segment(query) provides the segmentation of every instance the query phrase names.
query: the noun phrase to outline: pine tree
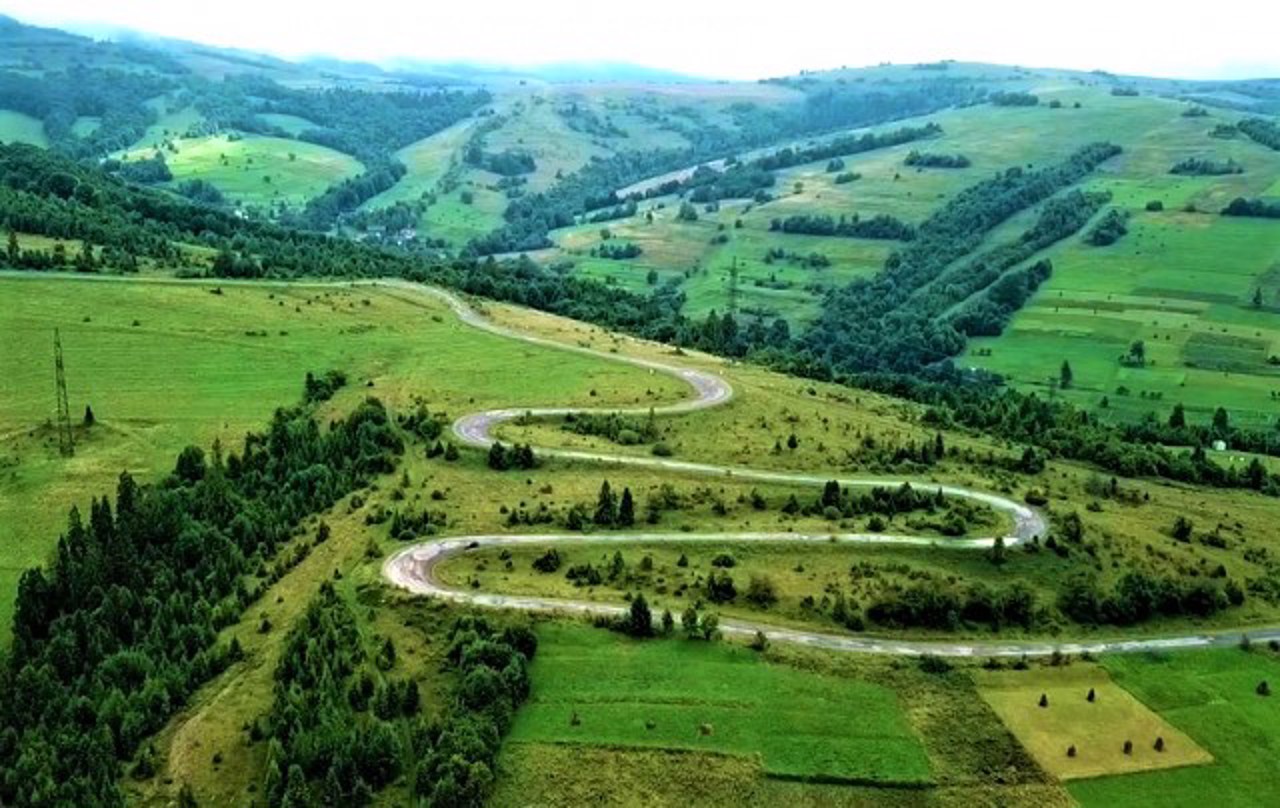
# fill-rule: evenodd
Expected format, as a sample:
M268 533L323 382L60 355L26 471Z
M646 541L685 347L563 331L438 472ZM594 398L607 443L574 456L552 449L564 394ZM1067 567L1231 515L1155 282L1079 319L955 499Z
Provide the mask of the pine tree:
M613 526L617 520L617 503L616 498L611 489L609 482L607 480L602 483L598 498L597 506L594 516L594 522L598 525L608 527Z
M629 488L625 487L624 488L619 505L617 520L618 527L630 527L634 525L635 521L635 516L634 501Z
M9 264L16 266L20 260L21 254L16 234L12 229L8 234L7 251L7 259Z
M86 404L83 420L84 427L93 427L96 423L96 418L90 406Z
M1176 429L1180 429L1186 426L1185 410L1183 404L1179 403L1174 406L1169 418L1168 423L1169 427Z
M1261 308L1263 304L1263 295L1261 287L1256 288L1252 300L1254 308Z
M637 594L631 602L627 624L627 633L635 637L646 638L653 635L652 613L643 594Z
M1072 387L1074 377L1072 369L1068 361L1063 360L1060 370L1060 388L1065 390Z
M1229 415L1224 407L1218 407L1213 417L1213 427L1215 432L1225 435L1230 429L1230 420Z
M491 447L488 456L488 466L492 469L500 471L508 469L510 465L507 451L501 442L495 441Z

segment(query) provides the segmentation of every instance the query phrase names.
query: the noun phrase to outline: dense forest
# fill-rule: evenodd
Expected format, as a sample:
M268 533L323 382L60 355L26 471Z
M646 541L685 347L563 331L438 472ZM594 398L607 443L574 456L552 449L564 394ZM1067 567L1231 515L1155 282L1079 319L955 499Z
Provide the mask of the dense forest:
M127 148L142 137L156 115L143 102L174 88L173 81L162 76L80 66L35 77L15 71L0 70L0 108L16 110L40 120L52 148L74 157L98 157L112 151ZM85 135L74 134L73 128L77 120L83 117L100 118L100 123L95 130Z
M323 806L364 806L386 785L407 774L415 792L429 806L444 808L480 808L492 785L496 752L513 714L529 693L527 666L536 651L536 637L528 628L495 628L486 618L459 616L448 632L447 669L456 683L442 719L423 717L417 681L395 675L398 653L390 637L375 642L366 637L352 607L326 582L288 635L275 672L274 699L270 713L250 730L268 743L267 770L263 790L270 805L282 808L319 808Z
M217 631L231 624L284 569L276 558L300 521L389 469L403 445L381 404L371 399L326 430L304 408L278 410L266 432L247 435L240 454L189 447L179 455L173 472L155 485L139 485L125 472L120 479L113 504L107 497L94 501L87 524L74 508L50 564L26 571L19 584L12 649L0 668L0 681L7 696L0 704L0 802L26 806L120 806L117 782L121 763L133 757L143 739L160 728L199 686L239 657L239 646L216 643ZM145 749L133 764L145 768L151 765Z

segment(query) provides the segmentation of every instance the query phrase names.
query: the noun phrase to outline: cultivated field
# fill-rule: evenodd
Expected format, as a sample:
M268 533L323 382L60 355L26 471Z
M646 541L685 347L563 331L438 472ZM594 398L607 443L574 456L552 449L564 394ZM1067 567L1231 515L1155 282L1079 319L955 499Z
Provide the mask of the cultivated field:
M510 737L514 756L525 743L711 751L738 756L761 756L765 774L787 778L861 782L919 783L929 781L929 763L891 691L865 682L798 671L764 662L746 649L682 640L647 643L620 643L593 629L548 624L540 630L540 652L532 667L534 694L515 720Z
M980 693L1044 769L1062 780L1071 780L1211 763L1213 758L1193 741L1110 680L1103 668L1083 665L1032 672L1022 671L982 672L977 675ZM1164 740L1161 751L1154 749L1158 738Z

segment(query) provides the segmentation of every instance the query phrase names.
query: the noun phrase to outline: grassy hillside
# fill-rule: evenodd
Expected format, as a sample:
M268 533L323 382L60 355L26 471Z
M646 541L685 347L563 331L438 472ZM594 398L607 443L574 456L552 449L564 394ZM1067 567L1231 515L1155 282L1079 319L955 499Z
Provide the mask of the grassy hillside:
M154 480L181 445L221 437L228 446L278 404L296 400L304 372L342 367L351 381L321 412L340 414L370 391L403 413L420 397L446 418L480 407L558 402L627 406L670 400L679 392L672 382L598 361L513 343L464 328L438 305L388 289L268 284L204 284L8 279L0 289L30 302L9 326L22 349L4 377L20 382L3 416L6 429L5 524L23 526L4 545L17 548L13 566L38 562L58 528L62 507L108 487L122 466ZM705 793L708 805L758 798L855 805L914 794L876 786L885 782L928 783L930 795L962 805L997 796L1007 804L1061 805L1062 794L1006 735L965 674L943 678L879 662L867 669L820 655L793 660L786 648L763 664L752 652L675 639L644 646L594 629L548 627L534 672L534 701L520 717L501 766L498 805L530 792L551 804L569 804L603 786L564 775L563 742L582 746L579 758L678 804L682 795ZM680 359L728 374L739 396L732 406L663 422L663 435L678 457L781 468L922 476L1018 493L1037 486L1050 492L1054 517L1081 512L1088 549L1014 555L998 569L980 555L826 548L807 553L689 545L690 572L706 571L711 549L736 555L739 585L753 572L773 576L783 597L776 618L841 631L828 604L802 616L787 599L836 587L857 600L917 580L1030 584L1049 605L1060 582L1094 563L1115 571L1138 565L1183 570L1223 563L1232 577L1261 577L1271 501L1255 495L1123 480L1117 497L1099 493L1096 473L1060 462L1038 475L1022 475L1003 466L1018 453L976 435L947 431L955 456L928 470L895 463L880 450L936 434L916 421L918 409L891 399L816 385L690 353ZM203 801L234 802L265 776L265 747L248 739L244 727L270 707L270 677L286 629L322 581L338 578L372 633L394 636L430 710L448 681L435 662L451 612L389 594L379 581L380 560L395 545L386 513L427 509L444 513L441 530L456 533L532 529L510 523L511 511L547 508L559 521L568 505L593 502L602 477L637 491L642 503L666 482L690 502L662 516L662 530L755 530L780 518L748 504L753 487L780 503L786 488L551 462L531 472L493 472L475 451L452 463L427 456L428 444L413 440L400 468L323 516L332 531L223 634L239 640L247 658L205 686L154 740L159 774L126 784L140 805L162 805L187 783ZM49 417L47 339L52 325L62 327L73 409L92 404L98 423L78 430L79 450L72 461L59 460L43 422ZM492 306L494 316L564 341L644 356L662 356L669 350L523 310ZM553 424L517 428L514 438L619 451L649 451L570 434ZM1176 515L1189 515L1205 537L1224 511L1238 523L1211 530L1226 543L1178 543L1165 533ZM656 748L668 762L706 768L709 777L696 787L677 776L657 786ZM760 722L783 691L801 733L779 734ZM1222 615L1234 624L1275 619L1264 598ZM789 782L800 773L860 784L819 786ZM996 761L1018 773L994 787L986 772ZM672 703L667 690L697 685L697 700ZM845 588L854 566L882 583ZM674 546L650 550L674 574ZM646 547L625 548L627 568L636 570ZM381 792L379 805L403 800L403 785ZM725 615L760 611L740 601L722 607ZM1131 631L1167 630L1175 624L1156 619ZM841 740L809 754L814 735ZM1205 737L1166 718L1202 746ZM796 449L773 450L794 433ZM869 731L850 740L850 722ZM528 558L506 559L524 569Z
M541 389L521 387L520 398L530 405L557 403L567 396L621 404L633 402L635 388L671 397L679 388L671 380L649 378L639 371L544 351L530 351L455 324L442 305L367 289L300 286L84 282L2 278L0 292L8 313L0 322L5 338L22 349L5 352L0 426L5 470L3 476L0 605L5 633L17 577L24 568L44 562L72 503L86 510L89 498L110 491L121 470L151 480L168 471L178 451L188 443L207 447L217 438L229 445L266 420L275 408L298 401L305 373L341 369L351 377L353 401L368 387L392 406L408 406L414 395L428 394L433 407L458 413L480 402L505 403L512 368L543 360ZM61 329L72 414L78 424L87 405L98 421L92 428L77 427L78 451L70 461L59 458L52 428L52 329Z
M268 208L278 205L299 206L339 181L358 175L364 169L360 162L346 154L318 145L290 139L249 135L216 135L197 138L177 138L168 140L162 152L173 175L172 185L198 179L210 183L236 204ZM124 161L148 158L154 151L144 148L124 153Z
M1248 140L1209 137L1210 128L1239 117L1222 109L1189 118L1189 104L1158 97L1116 97L1102 80L1023 77L1042 102L1031 108L980 106L937 113L925 119L940 124L944 133L922 145L913 143L842 158L837 171L824 160L777 171L770 201L725 200L714 210L699 205L696 222L678 219L679 196L643 200L634 216L556 231L556 249L538 255L540 262L572 264L574 272L643 293L657 284L675 283L686 296L685 311L693 317L736 308L743 319L785 317L794 329L817 315L824 292L880 272L894 242L779 233L770 229L771 221L795 215L870 216L883 213L916 224L966 187L1008 167L1042 165L1106 132L1126 153L1083 187L1111 194L1110 207L1128 214L1130 234L1112 246L1094 247L1079 234L1027 259L1024 265L1048 256L1054 263L1054 274L1000 337L974 339L959 363L997 371L1025 389L1046 389L1066 358L1078 372L1072 389L1059 394L1095 411L1106 396L1113 417L1130 419L1181 400L1201 422L1223 405L1249 424L1268 424L1280 411L1269 357L1277 352L1274 309L1277 226L1266 221L1230 219L1216 215L1232 197L1267 196L1280 177L1280 155ZM1176 163L1194 156L1245 165L1243 173L1214 176L1179 176L1169 172ZM963 169L912 168L903 164L908 151L919 150L964 155L971 165ZM1016 236L1034 220L1033 208L993 230L986 243L993 246ZM1153 361L1144 369L1127 368L1117 360L1137 338L1151 345ZM609 242L638 246L640 255L622 260L594 254ZM835 180L846 171L858 177L849 183ZM1145 209L1155 200L1161 211Z
M28 143L39 146L46 146L48 142L45 136L42 122L30 116L11 110L0 110L0 142L17 142Z

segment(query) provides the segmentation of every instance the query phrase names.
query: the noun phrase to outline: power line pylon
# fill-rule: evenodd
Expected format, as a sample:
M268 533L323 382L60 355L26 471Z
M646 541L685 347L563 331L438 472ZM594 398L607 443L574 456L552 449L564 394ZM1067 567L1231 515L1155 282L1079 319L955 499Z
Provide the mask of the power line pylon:
M738 308L739 272L737 259L735 255L730 269L730 273L728 295L728 310L730 314L736 315Z
M74 456L74 443L70 419L68 399L66 386L63 354L59 331L55 329L54 347L57 405L57 425L60 453L64 457Z

